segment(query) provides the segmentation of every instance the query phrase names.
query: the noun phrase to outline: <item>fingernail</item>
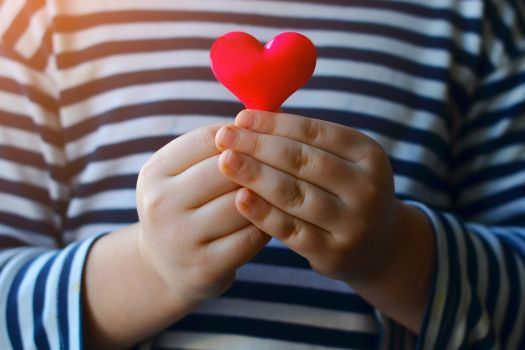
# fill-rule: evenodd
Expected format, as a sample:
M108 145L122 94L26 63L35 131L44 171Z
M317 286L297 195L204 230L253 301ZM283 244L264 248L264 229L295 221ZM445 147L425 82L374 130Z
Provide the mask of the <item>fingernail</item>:
M252 113L246 110L244 110L237 115L236 120L236 125L248 129L252 127L254 123L255 117Z
M240 203L242 207L246 208L246 209L252 206L253 202L253 199L248 190L244 188L243 188L239 190L237 194L239 202Z
M232 146L234 143L236 139L236 132L232 127L228 126L226 126L219 130L218 137L217 135L218 142L218 146L222 148L226 148Z
M228 151L223 152L222 156L224 160L224 165L227 169L231 171L235 171L239 170L242 164L242 160L240 156L236 153L230 150L226 150Z

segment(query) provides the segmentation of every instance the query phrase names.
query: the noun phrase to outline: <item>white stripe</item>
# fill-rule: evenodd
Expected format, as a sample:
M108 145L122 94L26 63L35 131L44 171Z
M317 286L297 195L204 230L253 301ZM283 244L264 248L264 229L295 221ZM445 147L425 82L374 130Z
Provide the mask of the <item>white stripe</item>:
M206 350L212 349L217 350L230 350L239 349L262 350L343 350L342 348L328 347L293 342L236 335L215 334L211 333L174 331L167 331L156 339L153 346L169 348L172 347L179 349Z
M450 337L447 348L454 349L460 348L463 341L467 334L468 330L466 330L469 307L472 300L472 294L477 294L473 291L474 287L470 285L468 276L469 274L467 263L467 253L463 236L465 233L456 220L451 217L447 217L450 225L453 231L452 237L455 241L458 256L457 257L459 264L459 269L458 273L461 293L459 299L459 304L455 312L455 317L454 322L455 326ZM450 312L452 310L446 310Z
M432 349L437 340L437 335L440 328L445 304L449 278L448 274L449 268L449 254L445 236L445 230L439 220L430 209L420 203L407 201L408 203L418 208L424 212L430 220L433 226L437 238L436 241L436 254L438 254L439 266L439 272L436 277L436 281L434 289L434 297L428 311L430 315L426 332L426 338L422 340L422 349Z
M485 250L483 245L481 241L482 237L478 233L482 226L483 225L476 224L466 223L467 230L471 233L469 236L471 239L474 248L474 252L476 257L477 277L477 284L478 285L474 286L478 297L482 303L485 299L486 301L487 291L489 287L488 282L488 258ZM483 302L482 307L483 309Z
M449 138L445 121L435 114L420 110L416 110L406 106L377 97L362 95L355 93L351 93L335 91L315 90L307 90L303 89L298 91L287 100L282 106L285 111L287 107L304 108L319 108L324 109L328 106L332 109L337 111L369 115L397 123L401 121L412 128L426 131L430 130L438 136L445 140Z
M449 67L449 53L442 49L418 46L396 39L383 36L330 30L299 28L293 26L276 28L264 26L234 23L198 22L182 22L164 23L160 22L144 24L145 23L118 24L91 28L68 34L61 34L61 39L64 43L63 48L79 50L85 49L95 45L112 41L120 41L148 39L202 38L212 40L216 39L219 35L232 31L242 31L250 33L262 42L266 42L279 33L286 31L299 31L306 36L319 48L326 46L344 48L359 48L390 53L394 52L398 55L410 61L438 67Z
M1 18L0 23L0 37L10 28L14 20L18 14L25 4L25 1L15 0L3 0L0 4L0 14Z
M429 205L437 207L448 207L450 204L450 199L449 194L439 191L435 191L430 188L417 179L417 178L394 174L395 190L397 194L403 195L414 198L423 203L427 203Z
M496 335L499 335L502 325L503 318L505 314L509 289L510 288L507 274L503 273L498 273L494 280L491 281L492 284L496 284L499 286L498 293L496 296L495 313L491 320L492 325ZM500 242L496 238L493 232L487 227L480 226L479 233L487 244L489 249L495 257L495 262L497 265L493 267L500 272L507 271L506 263L503 254Z
M317 3L318 4L280 1L266 1L260 4L256 2L248 2L240 0L234 1L215 1L211 0L191 1L180 1L168 3L158 3L148 4L135 0L124 2L112 2L110 6L101 0L94 0L85 5L72 4L67 9L68 14L76 15L100 13L101 9L105 11L146 10L224 12L226 8L228 13L237 14L262 15L288 18L292 13L294 18L309 19L318 19L362 22L366 18L366 23L387 24L410 30L417 28L428 28L431 35L437 35L450 36L450 25L448 21L439 19L423 18L404 13L389 10L373 9L368 9L364 7L338 5ZM422 7L429 7L425 4L417 3Z
M230 124L234 122L234 115L228 118L197 115L182 115L178 116L168 115L156 115L145 118L135 119L130 119L122 122L110 124L103 124L98 130L87 135L66 145L66 150L69 157L73 159L77 159L92 153L99 147L112 145L141 138L156 137L173 135L173 138L198 128L221 123L226 124Z
M495 14L504 24L512 35L511 39L514 44L519 51L525 50L525 38L519 28L518 19L521 15L521 20L523 20L522 13L516 13L515 9L510 5L509 1L495 1L491 0L492 5L496 8L497 13ZM523 8L523 4L518 1L514 4L518 9Z
M498 139L502 139L508 134L512 132L525 131L525 118L520 118L519 115L511 115L507 114L506 118L491 124L481 129L475 130L465 137L462 138L458 148L458 152L464 151L466 149L474 149L481 146L490 141ZM525 84L524 89L522 97L522 100L525 95Z
M50 179L49 178L49 173L36 168L19 163L12 162L4 159L0 159L0 169L2 169L0 175L0 179L10 181L17 182L21 182L38 188L47 191L49 191L48 187ZM41 181L45 178L48 179L45 181ZM61 184L55 184L58 186Z
M483 211L471 216L469 219L476 222L495 223L503 221L511 218L516 215L523 214L523 208L525 208L525 198L518 198L511 201L507 201L499 206L494 205L489 208L487 208Z
M226 298L220 298L207 302L193 312L194 314L211 315L218 315L287 323L292 324L345 331L349 332L351 331L367 333L377 333L377 322L371 314L364 314L331 310L305 306L278 303Z
M523 170L507 176L486 181L474 187L470 187L462 192L457 204L461 206L466 206L475 203L495 194L523 185L525 182L525 170Z
M515 322L513 325L513 330L509 339L508 346L509 349L518 349L519 342L523 336L523 334L525 327L525 302L522 297L518 300L519 305L517 309L512 309L511 312L517 312L517 317ZM525 291L525 278L522 277L525 276L525 270L523 264L523 260L517 254L513 254L516 263L517 275L519 276L517 280L513 280L513 284L514 283L518 284L522 295Z
M60 83L64 90L70 89L80 85L93 82L94 78L101 79L120 74L149 71L172 68L203 67L209 68L210 64L209 52L202 50L184 50L153 52L147 54L147 59L144 59L145 54L133 55L115 55L92 60L61 71L61 74L56 78L60 79ZM92 71L96 66L96 74Z
M22 197L13 195L6 193L0 192L0 211L7 213L11 213L19 216L22 212L25 218L33 220L45 221L49 222L50 220L55 214L52 209L37 202L32 201Z
M291 286L343 293L354 294L352 288L344 282L330 279L321 275L310 269L306 269L258 264L252 263L248 263L239 269L236 276L238 281L273 284L287 286Z
M480 101L472 106L472 109L468 112L467 120L472 122L472 121L480 116L480 114L487 114L500 111L517 105L524 102L523 101L525 94L525 84L513 86L512 90L506 90L502 91L499 95L492 95L488 98ZM519 74L519 72L513 72L513 74ZM525 70L521 73L525 75Z
M34 133L19 129L2 127L2 137L0 140L0 146L8 146L13 147L33 153L40 152L49 157L44 160L58 160L62 158L61 150L49 143L45 143L39 135Z
M43 313L43 326L45 330L49 341L50 349L60 349L60 331L58 325L57 309L58 305L58 294L60 274L64 266L64 261L73 246L70 245L62 250L53 263L48 274L46 284L46 295Z
M47 75L39 71L28 68L28 66L13 60L10 60L0 56L0 77L11 79L21 84L31 86L49 96L57 96L54 93L57 89L54 81ZM9 108L13 108L15 107L1 104L2 109ZM16 108L12 110L16 112ZM23 4L23 1L19 2Z
M238 102L237 98L217 82L185 81L176 81L126 87L109 91L83 102L71 105L63 109L64 127L70 127L84 120L88 117L104 113L131 103L136 104L178 99L183 100L223 101ZM412 127L428 131L430 123L435 133L446 139L447 129L444 121L432 113L415 110L411 108L394 102L386 101L381 98L337 91L313 90L302 89L298 91L287 100L283 106L284 111L287 107L306 108L325 108L329 106L334 110L368 114L384 118L391 121L398 122L402 120L410 122Z
M56 246L56 243L52 237L38 233L31 232L5 225L0 222L0 229L1 235L14 238L21 241L26 243L29 246L39 246L52 248Z
M48 252L43 254L42 254L32 263L30 268L28 269L24 278L20 286L18 297L18 312L19 322L22 333L23 349L32 349L36 348L34 341L33 299L35 290L34 290L37 277L44 265L55 252Z
M79 243L81 245L76 252L71 264L71 268L69 276L68 295L67 294L68 305L69 345L71 349L79 349L83 347L82 339L80 338L81 330L83 326L83 319L80 318L86 315L86 312L82 313L81 311L83 307L82 304L83 302L81 297L82 287L83 270L87 252L95 238L94 236L93 239Z
M28 59L32 57L40 47L42 43L46 30L49 26L49 22L47 17L46 8L44 7L32 15L30 22L28 27L16 43L15 48L21 55Z
M67 244L80 240L92 238L101 234L110 233L126 227L130 225L128 223L114 224L109 223L107 224L87 224L82 226L75 230L69 230L65 231L64 235L64 239Z
M493 151L480 154L473 159L463 163L456 169L456 179L461 179L471 173L474 173L479 170L487 168L489 166L494 166L507 164L511 161L524 159L523 144L511 144L511 145L500 148Z
M366 134L382 145L383 149L389 154L400 160L402 160L413 163L416 160L424 159L425 161L424 165L438 177L445 179L448 175L448 164L443 160L441 155L436 154L434 150L418 143L395 139L382 134L369 131L362 131Z
M38 126L45 126L53 130L57 130L59 125L58 119L55 115L38 104L32 101L25 96L11 93L0 90L0 111L4 111L8 113L21 114L30 118Z
M93 182L99 180L106 179L109 175L114 176L133 174L138 174L139 170L152 154L151 151L147 153L135 154L127 156L123 156L116 159L112 159L101 161L91 162L87 168L82 171L76 179L76 184Z
M2 270L0 270L0 289L0 317L7 317L7 313L8 297L13 281L17 274L24 264L42 251L42 248L18 248L11 251L16 252L7 264L3 266ZM11 349L12 347L9 339L6 322L2 321L0 324L0 349Z
M135 189L117 189L108 191L101 192L85 198L74 198L70 203L68 210L68 217L74 217L90 211L101 210L126 209L135 209L135 204L136 198Z

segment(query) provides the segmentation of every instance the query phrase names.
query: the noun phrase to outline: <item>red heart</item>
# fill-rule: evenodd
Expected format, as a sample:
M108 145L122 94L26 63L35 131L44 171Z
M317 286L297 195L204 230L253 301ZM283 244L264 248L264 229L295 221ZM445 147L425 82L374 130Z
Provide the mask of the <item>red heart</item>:
M243 32L230 32L218 38L211 47L210 55L212 71L217 79L228 89L242 101L246 108L270 111L277 111L283 102L310 79L314 71L316 63L316 49L310 40L300 33L287 32L277 35L263 47L255 37Z

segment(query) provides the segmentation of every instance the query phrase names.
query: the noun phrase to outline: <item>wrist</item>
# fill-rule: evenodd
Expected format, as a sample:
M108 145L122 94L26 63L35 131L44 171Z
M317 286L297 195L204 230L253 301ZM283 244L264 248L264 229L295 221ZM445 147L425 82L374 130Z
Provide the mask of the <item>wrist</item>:
M147 234L144 231L140 222L134 225L133 246L134 254L137 258L138 267L143 274L148 276L152 281L157 294L162 294L168 310L173 309L169 306L174 304L177 314L180 313L179 307L185 304L190 311L199 305L204 300L200 300L188 296L176 287L174 272L166 271L166 267L162 266L160 252L151 247L151 242L146 242L145 238Z
M435 243L431 225L428 219L422 212L415 208L398 201L398 215L394 222L390 235L392 239L390 250L376 271L368 276L357 280L347 281L359 294L377 308L413 331L417 332L424 313L430 290L434 267Z

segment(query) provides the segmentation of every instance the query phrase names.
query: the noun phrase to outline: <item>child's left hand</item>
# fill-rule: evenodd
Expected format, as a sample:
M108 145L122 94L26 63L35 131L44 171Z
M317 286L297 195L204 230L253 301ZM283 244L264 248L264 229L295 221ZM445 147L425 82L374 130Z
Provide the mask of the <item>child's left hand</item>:
M393 174L388 157L380 145L370 138L354 129L333 123L294 115L256 111L243 111L237 116L235 125L224 126L217 134L216 145L223 152L219 160L220 171L231 180L244 187L236 194L236 206L240 213L263 231L275 237L309 261L313 269L328 277L348 282L366 279L380 272L393 256L399 245L401 203L394 196Z

